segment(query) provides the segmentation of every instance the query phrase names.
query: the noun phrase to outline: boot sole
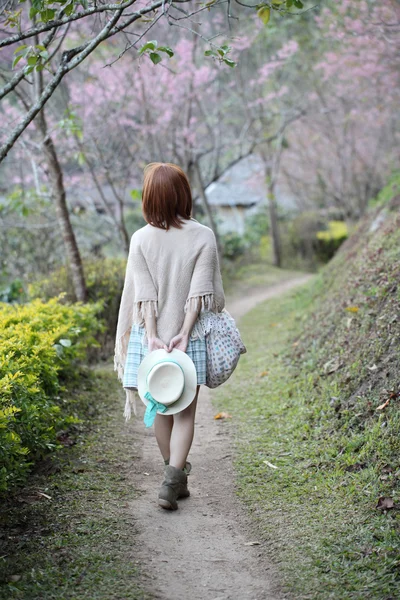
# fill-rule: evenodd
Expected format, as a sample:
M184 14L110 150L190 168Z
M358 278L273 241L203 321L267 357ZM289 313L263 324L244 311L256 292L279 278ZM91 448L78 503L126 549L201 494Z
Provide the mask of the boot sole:
M159 499L158 502L159 506L160 506L165 509L170 510L176 510L178 509L178 505L176 503L176 506L171 504L168 500L163 499Z
M188 489L187 492L184 493L179 495L178 498L179 499L181 499L186 498L190 496L190 492Z

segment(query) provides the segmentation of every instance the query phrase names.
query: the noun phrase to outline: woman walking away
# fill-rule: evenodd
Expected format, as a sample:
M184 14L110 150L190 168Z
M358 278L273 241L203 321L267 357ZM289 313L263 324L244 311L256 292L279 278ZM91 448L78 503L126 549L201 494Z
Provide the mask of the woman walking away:
M187 459L193 441L195 413L200 384L206 384L206 341L200 331L199 316L204 310L219 314L224 307L225 301L214 232L192 218L192 197L188 179L180 167L169 163L151 163L144 169L142 208L147 224L132 235L118 319L114 363L127 394L124 416L130 419L133 390L138 390L141 398L147 405L145 423L149 426L154 421L156 439L165 464L165 478L159 493L159 505L173 511L178 508L177 499L190 495L187 486L187 475L190 469Z

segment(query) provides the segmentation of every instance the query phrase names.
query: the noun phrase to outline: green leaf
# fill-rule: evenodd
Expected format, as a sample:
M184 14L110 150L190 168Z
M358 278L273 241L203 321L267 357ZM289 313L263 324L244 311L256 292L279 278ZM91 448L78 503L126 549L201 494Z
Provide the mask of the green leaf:
M13 70L18 63L23 57L24 56L21 55L17 56L14 60L12 64L12 65Z
M231 49L231 47L225 44L223 45L221 45L220 48L226 52L224 53L228 53Z
M146 50L150 50L154 51L157 48L158 42L155 40L145 43L139 50L139 54L143 54Z
M150 54L150 58L154 64L159 64L157 63L161 62L162 58L158 53L153 52L151 53Z
M133 200L139 200L141 197L141 191L137 189L134 189L130 190L130 195Z
M300 0L293 0L294 5L298 8L300 9L304 7L304 5L302 1Z
M17 54L21 52L27 48L29 47L25 44L26 45L22 45L15 49L14 54Z
M43 0L32 0L32 7L38 12L39 12L43 10L45 5L44 4Z
M171 57L175 54L174 53L171 48L166 46L161 46L163 47L158 47L157 50L163 52L167 53L169 57Z
M286 4L287 8L291 8L293 5L293 0L286 0Z
M29 17L31 20L37 15L39 11L36 8L32 7L31 6L29 13Z
M38 61L38 57L36 56L30 56L27 60L27 62L29 66L33 66L36 65L37 61Z
M214 50L206 50L204 53L205 56L218 56L216 51Z
M34 66L27 66L25 69L25 74L29 74L32 73L33 69L34 71Z
M64 12L66 16L70 16L73 12L74 8L74 4L72 3L70 3L64 8Z
M60 339L59 342L63 347L70 347L72 343L71 344L71 340L67 339Z
M53 9L46 9L42 11L41 10L40 14L42 22L44 22L46 23L54 19L54 18L56 11Z
M228 58L224 58L223 60L226 64L232 68L234 68L237 64L236 62Z
M45 60L47 60L49 56L47 51L46 50L39 52L39 56Z
M269 22L270 18L271 11L269 7L266 6L260 7L257 12L257 16L260 18L264 25L265 25Z
M42 64L38 64L36 67L36 71L38 71L39 72L44 70L45 66Z
M88 4L87 0L80 0L80 3L85 10L88 8Z
M220 48L219 47L217 51L218 53L222 58L225 55L225 51Z

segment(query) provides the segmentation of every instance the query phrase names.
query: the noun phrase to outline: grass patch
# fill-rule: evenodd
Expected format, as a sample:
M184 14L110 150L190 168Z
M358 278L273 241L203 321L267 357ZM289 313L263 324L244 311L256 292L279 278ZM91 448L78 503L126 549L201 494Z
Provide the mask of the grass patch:
M379 209L379 226L375 227L377 213L364 222L332 263L308 285L274 301L261 305L243 318L240 328L249 352L242 357L235 378L214 395L217 407L231 412L235 438L238 493L247 505L258 527L269 557L278 562L284 584L296 599L390 600L400 597L400 389L399 385L400 295L398 284L400 276L400 221L397 210ZM397 508L384 511L377 508L378 500L383 497L392 500Z
M256 261L249 264L247 258L242 260L240 259L234 262L225 261L223 265L222 272L224 289L226 294L233 294L237 296L244 294L248 291L264 287L271 286L299 275L299 271L292 271L275 267L265 262Z
M86 408L87 425L77 425L77 430L66 433L65 447L54 456L38 464L27 485L2 504L0 511L0 599L56 600L78 599L103 600L136 600L150 598L141 590L138 567L139 551L135 546L135 532L134 517L128 503L136 496L129 475L135 456L131 427L123 423L123 391L111 367L102 367L97 369L81 381L80 389L71 392L69 401Z

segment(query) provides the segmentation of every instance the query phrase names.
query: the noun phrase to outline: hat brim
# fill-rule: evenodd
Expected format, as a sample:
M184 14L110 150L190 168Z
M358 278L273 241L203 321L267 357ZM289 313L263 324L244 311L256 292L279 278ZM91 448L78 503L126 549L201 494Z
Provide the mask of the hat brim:
M197 385L197 374L195 366L191 358L185 352L175 349L170 352L160 349L151 352L144 357L138 369L138 374L137 378L139 395L143 403L147 406L148 400L144 397L147 392L147 374L154 365L167 357L177 362L183 370L185 382L183 391L180 397L174 403L169 406L166 411L161 414L168 415L175 414L187 408L195 398ZM163 402L160 398L159 402Z

